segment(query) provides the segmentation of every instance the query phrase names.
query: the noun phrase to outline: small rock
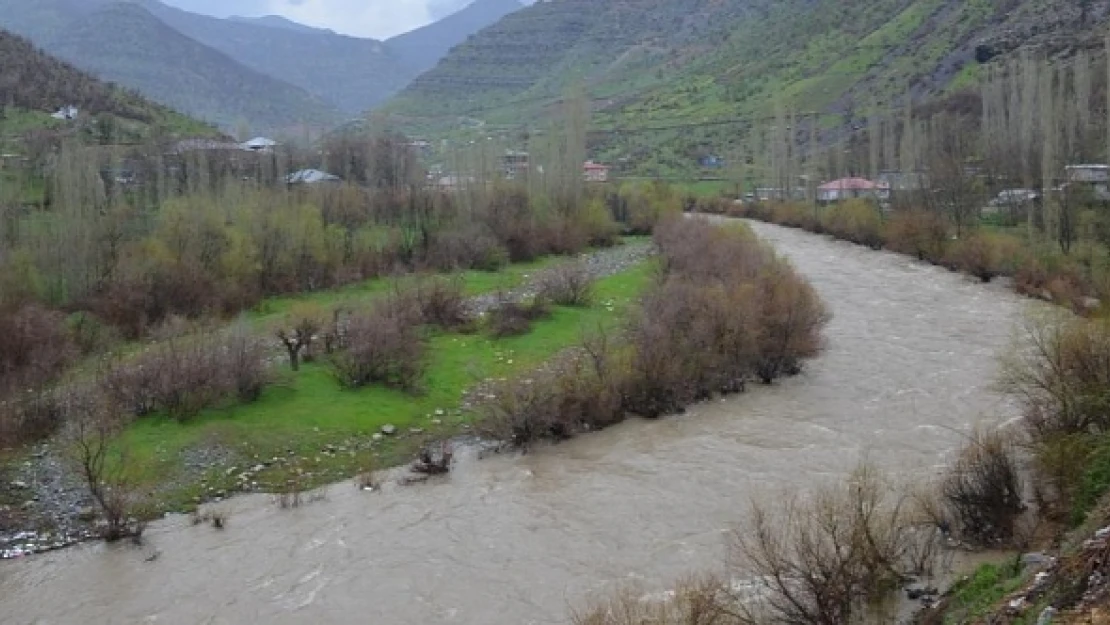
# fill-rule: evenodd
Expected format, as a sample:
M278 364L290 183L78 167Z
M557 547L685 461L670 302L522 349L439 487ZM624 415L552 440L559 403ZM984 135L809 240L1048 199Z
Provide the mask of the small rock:
M262 471L266 468L264 464L258 464L253 467L250 471L252 473L258 473Z
M22 510L29 510L34 508L38 503L34 500L26 500L22 505Z
M19 480L11 482L12 488L22 490L28 489L29 487L27 483L23 481L17 481Z
M226 472L226 476L230 477L238 471L238 467L232 467L229 468Z
M397 430L396 426L391 424L387 424L380 427L380 432L385 435L390 436L395 434Z
M371 437L372 441L376 442L380 442L384 439L384 435L380 433L374 433Z
M430 422L434 425L442 425L443 421L440 419L434 419Z
M1023 566L1041 566L1049 564L1054 560L1051 557L1039 552L1025 553L1021 558Z
M419 435L424 433L424 430L421 428L410 428L408 433L415 435Z
M1110 526L1108 526L1100 529L1095 532L1095 538L1101 540L1110 537Z
M1056 613L1056 609L1050 605L1042 611L1038 618L1036 625L1049 625L1051 624Z
M1098 310L1101 306L1101 302L1099 299L1092 297L1084 297L1081 303L1084 309L1091 311Z
M443 416L445 415L445 411L442 409L436 409L435 411L435 415L438 416Z

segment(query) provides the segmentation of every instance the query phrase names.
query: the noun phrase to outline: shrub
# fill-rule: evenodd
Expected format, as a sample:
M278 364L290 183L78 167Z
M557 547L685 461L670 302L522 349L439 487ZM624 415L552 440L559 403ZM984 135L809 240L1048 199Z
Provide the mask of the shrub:
M572 615L572 622L576 625L743 625L749 622L737 614L736 599L732 590L725 580L710 575L681 581L665 598L652 598L633 587L622 588L611 596L596 600L584 611Z
M782 375L793 375L799 373L802 360L817 356L824 347L822 331L831 318L824 305L812 287L785 261L779 260L766 267L760 278L759 290L762 307L759 325L758 358L755 369L759 379L767 385Z
M618 193L610 195L607 201L613 220L622 225L625 234L640 235L652 234L656 224L665 219L682 213L682 202L673 189L667 185L659 182L653 182L648 184L630 184L622 186Z
M67 330L65 317L57 312L47 310L36 304L28 304L5 311L0 310L0 397L8 389L39 387L52 381L76 358L77 350Z
M821 216L821 226L824 232L829 233L838 238L877 249L881 248L883 242L881 214L877 206L866 200L855 199L826 207Z
M813 232L822 232L822 225L815 208L795 203L780 202L772 205L770 209L770 220L774 223L790 227L799 228Z
M960 452L941 484L942 493L957 530L965 540L982 545L992 545L1011 540L1015 534L1015 522L1025 510L1023 499L1023 487L1014 444L1007 434L998 430L976 431L971 440Z
M595 280L584 262L579 261L571 263L565 263L541 273L536 280L538 298L556 305L569 306L588 306L593 300L593 289Z
M883 230L883 237L886 247L893 251L909 255L923 261L938 263L945 257L945 251L950 237L948 225L942 216L936 212L917 210L896 212L885 224Z
M978 278L983 282L988 282L998 274L999 260L996 249L990 238L980 233L974 233L951 244L945 259L945 264L954 270L963 272Z
M1081 319L1060 313L1050 313L1043 316L1030 318L1026 324L1024 343L1018 345L1002 360L1001 387L1021 401L1025 425L1035 441L1048 440L1060 435L1106 433L1110 427L1110 321Z
M426 264L439 271L448 271L460 269L475 269L481 271L497 271L509 262L509 253L489 229L481 224L470 224L445 229L437 232L433 235L427 251Z
M502 338L527 334L531 329L532 323L537 320L545 318L550 315L550 309L546 301L539 297L535 297L531 302L523 303L504 301L489 310L486 319L487 329L493 338Z
M395 303L391 303L351 314L345 321L343 334L339 344L340 349L331 355L330 364L333 373L340 383L349 388L359 388L374 384L381 384L409 391L414 391L426 365L425 359L426 345L420 331L420 320L411 310Z
M464 281L460 278L433 277L419 280L396 296L401 299L411 299L411 304L418 312L421 323L451 330L467 326L471 321L468 313Z
M237 325L227 331L175 338L155 344L135 356L109 359L102 367L97 383L112 404L132 416L140 417L160 410L179 421L191 418L203 410L231 400L250 402L257 399L266 385L272 382L272 373L267 361L267 352L264 342L242 325Z
M732 534L734 574L753 585L750 600L735 603L745 622L796 623L831 625L856 622L870 604L897 590L905 579L916 572L917 564L906 555L921 551L911 545L920 539L932 540L931 536L917 531L920 520L914 517L905 503L871 468L862 467L842 484L824 488L805 499L789 498L778 507L755 504L748 522Z
M485 435L526 450L539 440L562 440L585 430L602 429L623 420L622 391L624 372L616 348L605 334L585 338L582 349L566 355L558 363L494 385L488 393L494 398L483 402L480 408L479 430Z

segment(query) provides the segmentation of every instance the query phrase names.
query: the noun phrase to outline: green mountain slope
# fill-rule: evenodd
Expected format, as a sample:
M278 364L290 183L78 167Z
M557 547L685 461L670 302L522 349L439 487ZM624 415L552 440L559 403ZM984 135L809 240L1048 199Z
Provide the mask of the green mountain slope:
M519 0L476 0L464 8L426 26L392 38L386 41L387 46L403 58L408 66L418 72L423 72L433 67L455 46L463 42L471 35L524 7Z
M0 101L6 105L0 128L7 130L25 130L35 126L49 124L49 114L64 106L75 106L81 113L96 116L108 114L139 128L151 129L184 135L214 134L213 128L160 105L148 101L135 93L100 81L68 64L37 49L26 39L0 29ZM21 128L14 128L18 120Z
M416 73L405 61L377 40L351 37L320 29L298 28L292 22L276 22L272 19L260 23L233 19L220 19L183 11L152 0L142 0L141 4L163 22L187 36L234 59L253 70L299 87L349 114L356 114L381 102L407 84ZM285 23L285 26L274 27L276 23Z
M328 126L340 117L335 109L299 88L245 67L232 59L185 36L161 22L138 4L126 3L114 4L93 0L76 3L71 0L0 0L0 27L7 27L28 37L46 50L101 78L135 89L150 98L227 128L234 128L245 121L257 132L270 132L302 126Z
M594 137L594 151L604 157L651 161L643 173L659 173L682 168L695 154L723 150L752 121L771 114L776 105L816 115L824 132L857 125L874 108L902 106L908 92L918 102L975 82L983 57L1013 55L1021 45L1047 53L1066 53L1069 48L1100 38L1110 7L1108 0L633 0L551 0L514 13L454 49L444 60L405 89L387 108L417 127L447 129L473 117L486 122L485 128L532 126L545 117L570 84L583 84L593 103L595 127L620 131Z

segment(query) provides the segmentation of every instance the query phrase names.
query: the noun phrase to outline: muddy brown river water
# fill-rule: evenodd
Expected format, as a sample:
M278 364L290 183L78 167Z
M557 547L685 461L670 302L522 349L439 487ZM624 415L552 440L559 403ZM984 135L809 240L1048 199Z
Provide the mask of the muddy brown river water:
M697 406L684 415L654 422L635 421L529 455L465 460L442 482L364 493L347 483L330 486L325 500L294 510L279 510L265 495L235 499L228 530L218 531L174 518L152 526L144 548L91 545L0 564L0 623L11 624L457 623L470 625L566 623L568 611L592 593L635 580L654 588L694 571L721 566L725 531L742 516L751 499L840 477L864 456L882 467L907 474L930 475L977 421L1009 419L1014 408L991 390L998 353L1009 344L1015 323L1028 304L1001 285L981 285L967 278L905 258L758 222L752 225L811 280L836 316L827 329L828 350L796 378L729 399Z

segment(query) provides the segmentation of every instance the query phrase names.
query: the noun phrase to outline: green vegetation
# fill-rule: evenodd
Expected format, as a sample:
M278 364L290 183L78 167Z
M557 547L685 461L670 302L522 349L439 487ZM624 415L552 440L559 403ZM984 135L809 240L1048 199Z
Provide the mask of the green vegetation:
M441 63L404 90L387 108L415 128L467 135L457 124L458 115L485 121L481 134L502 132L509 137L535 125L570 83L586 84L594 105L595 138L590 156L611 163L627 163L627 175L671 177L698 173L697 157L712 153L735 161L744 152L760 152L747 135L753 122L775 115L776 106L819 117L822 129L855 132L878 110L901 109L910 91L916 103L973 85L984 70L974 58L979 44L1005 60L1019 42L1056 51L1061 40L1086 41L1099 37L1099 25L1082 19L1072 3L1061 0L1009 2L934 0L790 0L727 2L655 0L630 11L624 3L596 4L580 0L537 4L512 15L457 47Z
M215 129L158 104L154 104L131 92L103 82L37 50L29 41L0 30L0 63L5 69L7 79L0 87L0 152L23 154L26 149L24 138L31 132L49 131L60 133L72 128L74 124L52 119L49 115L64 106L72 105L78 108L81 115L77 125L83 135L96 139L96 124L111 124L119 135L111 138L116 141L138 141L154 134L214 136Z
M472 419L472 413L460 405L464 392L484 380L528 370L578 342L583 332L601 327L616 328L650 282L653 270L648 263L596 283L596 304L588 307L557 307L550 318L535 322L533 330L525 335L495 340L481 334L433 333L428 353L429 365L416 396L381 386L354 391L342 389L323 364L308 364L282 384L266 390L257 402L207 411L185 423L165 416L145 418L134 423L121 438L140 484L148 486L169 482L182 470L183 451L195 446L220 446L232 450L249 464L293 451L296 456L309 459L304 469L313 473L310 484L321 484L350 475L370 462L365 450L355 454L320 454L327 445L354 447L387 424L395 425L403 434L410 426L448 436ZM164 494L167 502L184 506L195 493L196 483L189 483L184 490ZM264 483L281 484L285 474L277 466L273 475L266 471L258 478ZM432 424L431 417L438 414L443 425ZM398 454L412 452L404 444Z
M49 51L109 80L128 85L149 97L226 128L234 128L243 119L259 129L293 129L301 125L321 127L338 121L339 115L335 109L302 89L242 66L226 56L200 44L161 22L138 4L114 4L85 16L54 39L42 42Z
M944 623L953 625L970 622L991 612L1003 598L1019 588L1022 582L1020 558L1004 565L988 564L982 565L965 581L959 583L953 590L953 596L948 606Z

